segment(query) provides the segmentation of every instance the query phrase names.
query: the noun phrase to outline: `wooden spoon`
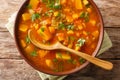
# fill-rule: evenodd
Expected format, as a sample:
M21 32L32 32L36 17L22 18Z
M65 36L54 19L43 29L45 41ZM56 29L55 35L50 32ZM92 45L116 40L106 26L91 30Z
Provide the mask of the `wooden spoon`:
M68 51L77 55L92 63L102 68L107 70L111 70L113 68L113 64L110 62L96 58L89 55L85 53L73 50L73 49L68 48L60 43L61 42L56 42L55 44L51 45L46 45L39 42L35 39L34 35L32 35L32 31L30 29L28 32L28 36L33 44L39 48L49 50L53 50L60 49Z

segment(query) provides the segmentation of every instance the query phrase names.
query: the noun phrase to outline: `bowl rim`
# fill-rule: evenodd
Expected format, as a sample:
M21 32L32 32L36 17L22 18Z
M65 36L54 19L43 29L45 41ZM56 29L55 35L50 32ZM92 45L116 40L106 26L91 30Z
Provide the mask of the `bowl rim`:
M48 71L46 70L47 71L40 69L34 65L31 63L33 62L31 62L24 56L23 51L19 46L17 34L19 19L19 18L22 13L22 9L24 9L25 5L27 5L29 2L29 0L25 0L18 10L17 17L16 15L14 26L14 37L15 43L19 53L20 53L24 60L35 69L41 72L52 75L59 76L71 74L77 72L86 67L89 63L88 61L87 61L79 67L69 71L63 72L56 72L58 73ZM96 56L100 49L103 41L104 33L104 24L102 16L100 11L97 6L94 2L93 0L88 0L90 3L94 8L100 20L100 24L101 28L100 29L99 40L96 48L92 55L94 58Z

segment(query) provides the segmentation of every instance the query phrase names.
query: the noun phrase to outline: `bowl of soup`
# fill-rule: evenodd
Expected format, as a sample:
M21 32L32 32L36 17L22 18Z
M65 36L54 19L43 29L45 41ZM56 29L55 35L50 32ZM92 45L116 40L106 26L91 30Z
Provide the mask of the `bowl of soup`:
M41 49L32 44L28 35L28 31L31 30L34 32L32 33L36 40L46 45L51 45L58 41L65 46L74 50L78 51L83 52L90 55L95 57L99 50L103 39L103 23L101 15L98 8L92 0L68 0L70 1L64 0L26 0L22 5L19 10L16 19L14 29L15 41L18 49L20 53L27 63L31 65L32 67L41 72L54 75L65 75L73 73L78 71L84 68L88 65L89 62L82 58L74 54L64 50L47 50Z

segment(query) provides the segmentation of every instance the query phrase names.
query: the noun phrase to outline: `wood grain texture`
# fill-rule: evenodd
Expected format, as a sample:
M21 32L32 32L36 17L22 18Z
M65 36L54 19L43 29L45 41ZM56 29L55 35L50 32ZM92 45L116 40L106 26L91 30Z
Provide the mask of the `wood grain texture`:
M30 66L23 60L16 60L12 59L14 60L10 59L0 59L0 80L40 80L40 78L35 70Z
M120 0L93 0L97 5L99 8L102 14L105 25L105 27L120 27Z
M66 78L63 80L119 80L120 78L119 73L120 75L120 66L119 68L120 64L120 61L118 60L110 60L114 65L114 66L113 70L109 71L107 71L95 66L96 65L91 64L87 66L87 67L80 71L76 73L70 75Z

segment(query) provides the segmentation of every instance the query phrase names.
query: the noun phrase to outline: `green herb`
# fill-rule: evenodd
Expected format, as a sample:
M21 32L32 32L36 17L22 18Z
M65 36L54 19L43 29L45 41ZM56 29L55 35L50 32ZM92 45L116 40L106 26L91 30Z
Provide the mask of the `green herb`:
M75 37L71 36L68 37L69 41L74 41L75 39Z
M52 10L47 11L51 13L55 11Z
M58 58L62 58L62 54L59 52L55 53L60 57Z
M37 52L34 50L35 51L31 52L31 56L35 57L36 55L37 57Z
M82 38L80 38L77 42L76 46L79 46L80 47L84 45L86 40Z
M55 58L54 57L53 62L57 63L55 62L57 62L59 61Z
M67 28L67 30L73 30L74 29L74 25L68 25Z
M69 58L68 63L76 65L75 64L77 63L76 60L70 59Z
M30 44L30 41L31 43L29 36L28 38L28 34L25 39L26 43Z
M80 65L81 64L83 64L86 60L82 58L79 58Z
M89 13L87 12L81 12L80 17L80 18L84 18L86 23L87 22L89 21Z
M28 4L26 7L29 9L32 9L32 5Z
M45 30L45 29L46 28L42 27L40 28L43 33Z
M60 29L64 30L66 27L66 25L62 22L60 22L58 26L58 29Z
M32 21L34 21L42 16L39 15L41 14L36 13L32 14L32 18L31 16Z
M80 17L80 18L84 18L85 16L85 12L81 12Z
M52 16L52 13L55 11L51 10L48 10L50 11L45 12L45 16Z
M63 7L59 4L55 4L57 5L54 5L54 9L61 9Z
M88 22L89 20L89 13L87 11L85 17L85 22Z

